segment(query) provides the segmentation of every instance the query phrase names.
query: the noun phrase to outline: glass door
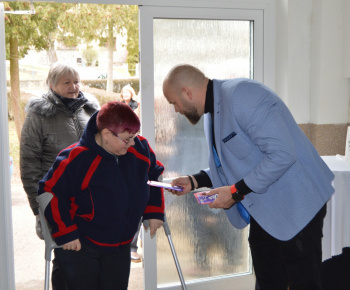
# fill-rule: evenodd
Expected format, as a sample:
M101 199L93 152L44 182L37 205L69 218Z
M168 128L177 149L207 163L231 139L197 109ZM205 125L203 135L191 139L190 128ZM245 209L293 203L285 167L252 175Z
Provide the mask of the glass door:
M148 138L159 159L165 166L164 181L170 181L176 176L196 173L200 170L208 167L208 151L203 129L203 120L193 127L186 118L174 112L173 106L169 105L163 95L162 84L164 77L174 65L188 63L201 69L209 78L224 79L241 77L252 78L263 81L264 77L263 58L263 23L264 15L262 10L215 9L196 8L140 7L141 88L141 109L142 135ZM255 283L248 243L248 227L242 230L235 229L228 220L224 210L211 209L207 206L199 205L191 193L181 197L175 197L165 192L166 215L171 232L171 236L186 284L188 289L232 289L234 284L236 289L253 289ZM144 265L145 289L181 289L180 281L167 238L161 229L154 240L144 237Z

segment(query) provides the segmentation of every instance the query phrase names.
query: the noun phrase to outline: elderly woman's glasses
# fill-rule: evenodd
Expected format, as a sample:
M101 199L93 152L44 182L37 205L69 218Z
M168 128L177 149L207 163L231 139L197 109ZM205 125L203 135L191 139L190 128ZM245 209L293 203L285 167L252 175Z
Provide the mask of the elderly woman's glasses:
M130 138L126 139L121 138L121 137L116 134L112 133L121 140L127 145L132 143L137 136L137 135L134 136Z

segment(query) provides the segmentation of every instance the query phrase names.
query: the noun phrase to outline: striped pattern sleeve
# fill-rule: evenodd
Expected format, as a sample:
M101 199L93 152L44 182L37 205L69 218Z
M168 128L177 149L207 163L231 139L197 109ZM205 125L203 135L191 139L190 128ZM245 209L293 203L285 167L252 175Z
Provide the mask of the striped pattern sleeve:
M162 188L150 186L150 197L148 203L144 212L143 219L159 219L164 221L164 189ZM156 159L156 155L145 138L141 136L137 136L147 149L148 157L149 162L148 179L151 180L157 181L159 177L164 171L164 167L162 163Z
M88 175L90 166L87 162L89 162L86 158L82 156L84 152L88 150L88 148L83 146L78 146L74 147L69 147L60 152L53 165L49 171L39 183L38 195L44 192L49 192L53 194L53 197L49 205L45 211L45 215L52 228L52 235L58 245L61 245L79 238L77 227L73 220L74 214L76 209L74 193L78 192L81 188L84 178ZM73 174L79 170L83 174ZM86 168L86 172L82 172L81 168ZM78 163L80 165L78 170L77 168Z

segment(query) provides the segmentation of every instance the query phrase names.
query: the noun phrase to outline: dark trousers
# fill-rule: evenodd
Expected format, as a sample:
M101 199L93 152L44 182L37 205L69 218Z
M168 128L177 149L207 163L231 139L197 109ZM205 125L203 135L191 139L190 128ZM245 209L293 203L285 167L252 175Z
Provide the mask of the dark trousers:
M52 273L51 277L52 285L52 290L67 290L67 288L64 280L60 270L57 262L55 258L52 261Z
M306 290L321 289L320 273L322 262L322 237L323 221L326 214L326 204L321 209L305 228L289 241L281 241L274 238L262 229L253 218L251 218L249 238L249 242L253 261L253 265L256 277L256 285L255 289L278 290L282 290L286 289L293 290Z
M127 290L130 271L130 245L124 246L113 252L102 252L82 244L82 249L79 251L64 250L60 248L55 249L55 256L61 272L65 280L68 290Z

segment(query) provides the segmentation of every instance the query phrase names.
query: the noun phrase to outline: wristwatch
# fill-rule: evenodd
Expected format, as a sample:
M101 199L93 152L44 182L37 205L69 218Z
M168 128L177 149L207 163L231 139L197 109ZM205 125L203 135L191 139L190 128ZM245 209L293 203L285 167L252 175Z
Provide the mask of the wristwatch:
M235 202L243 200L244 199L244 195L240 194L238 190L236 189L235 185L232 185L231 188L231 192L233 200L237 201Z

